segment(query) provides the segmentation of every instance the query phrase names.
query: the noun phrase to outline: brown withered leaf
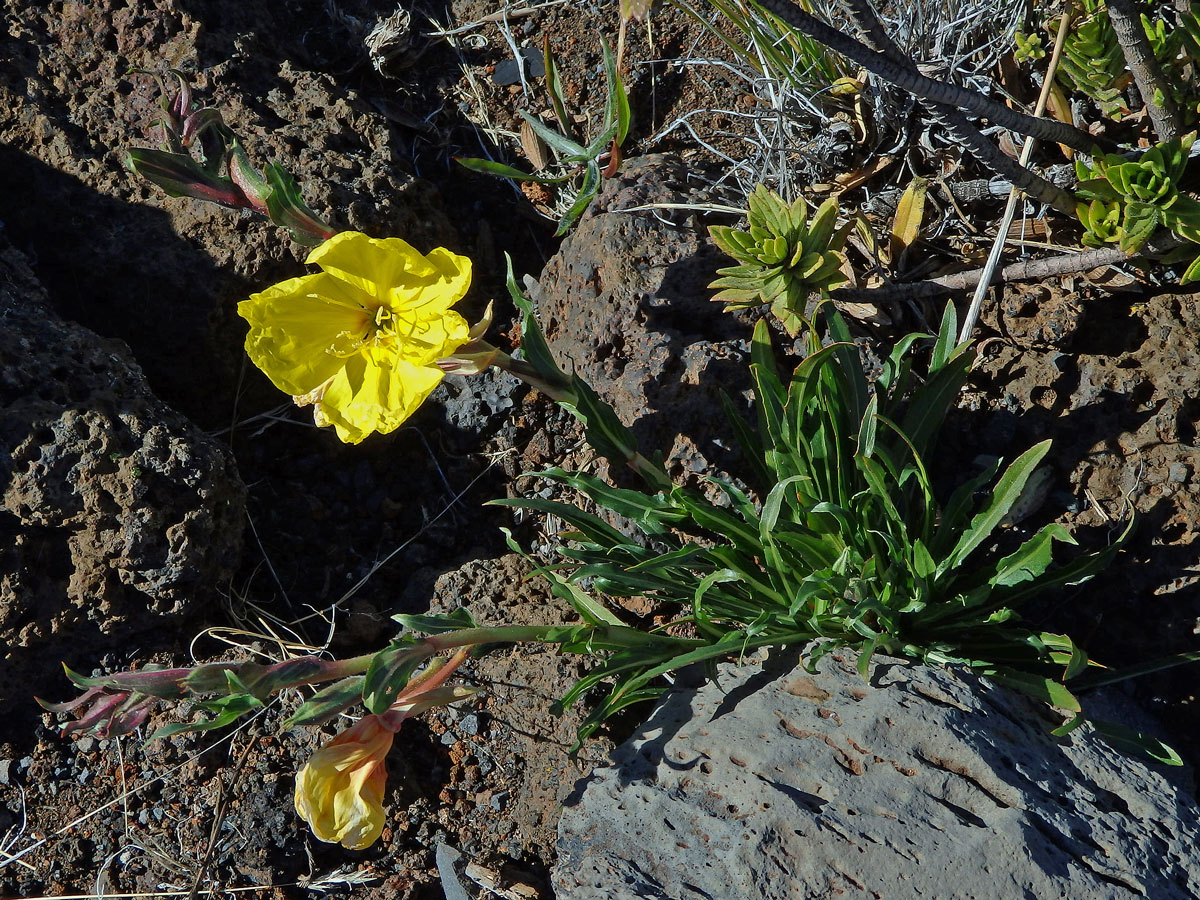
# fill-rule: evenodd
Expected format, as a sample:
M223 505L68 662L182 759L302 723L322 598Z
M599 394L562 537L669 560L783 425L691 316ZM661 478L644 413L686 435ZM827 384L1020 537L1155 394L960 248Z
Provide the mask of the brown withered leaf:
M535 172L544 169L549 162L547 145L527 120L523 120L520 131L520 140L523 152L532 165Z

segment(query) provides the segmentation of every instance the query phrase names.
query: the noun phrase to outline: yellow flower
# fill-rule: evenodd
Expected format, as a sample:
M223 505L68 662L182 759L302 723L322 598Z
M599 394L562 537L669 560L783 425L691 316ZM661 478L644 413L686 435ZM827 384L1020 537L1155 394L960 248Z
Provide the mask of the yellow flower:
M333 425L341 441L357 444L372 432L389 433L406 421L440 381L444 372L435 364L468 341L470 329L463 317L449 308L466 294L471 278L471 260L439 247L425 256L399 238L374 239L357 232L340 232L312 251L306 262L322 267L322 273L292 278L238 303L238 313L251 324L245 347L249 356L277 387L293 396L299 405L312 404L317 425Z
M322 841L341 844L348 849L359 850L370 846L380 837L384 824L383 793L386 781L385 758L392 745L394 732L383 725L379 716L368 715L333 739L313 755L296 776L295 810L309 825L316 837Z

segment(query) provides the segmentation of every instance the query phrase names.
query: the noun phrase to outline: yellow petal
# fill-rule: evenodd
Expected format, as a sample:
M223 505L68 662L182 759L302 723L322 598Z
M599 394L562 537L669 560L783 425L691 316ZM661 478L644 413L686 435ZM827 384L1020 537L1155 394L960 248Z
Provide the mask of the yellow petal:
M428 366L443 358L451 356L460 346L468 341L471 328L462 316L453 311L446 311L427 316L416 317L412 312L398 318L397 330L399 338L396 352L398 358L415 366Z
M376 239L358 232L341 232L312 251L307 258L307 263L318 265L326 272L352 285L375 298L376 303L386 303L393 287L403 285L423 286L436 281L440 273L422 254L406 242L398 238Z
M246 340L246 350L252 361L284 392L295 395L307 393L332 376L343 366L343 360L332 351L351 344L365 335L372 316L354 298L354 293L331 276L320 274L290 279L238 303L238 313L251 324Z
M386 778L385 759L394 737L393 733L382 727L377 716L368 716L317 751L298 773L294 798L295 808L319 840L340 843L349 849L362 849L374 843L382 831L385 819L382 801Z
M343 369L332 379L319 404L321 415L334 426L340 439L348 443L359 443L372 432L390 433L411 416L442 379L443 372L435 366L417 366L374 347L347 360Z
M470 286L472 274L472 261L467 257L458 255L444 248L437 247L428 254L427 259L438 270L437 291L435 297L427 297L423 294L421 300L422 308L432 308L433 303L440 304L440 309L447 309L465 295Z

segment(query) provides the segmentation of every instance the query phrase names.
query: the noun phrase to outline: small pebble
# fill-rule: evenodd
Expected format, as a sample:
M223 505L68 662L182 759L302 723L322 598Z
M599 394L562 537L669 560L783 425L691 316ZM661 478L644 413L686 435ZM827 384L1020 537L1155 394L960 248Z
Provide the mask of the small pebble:
M502 811L507 804L507 800L510 795L510 791L500 791L493 795L490 801L491 808L497 811Z
M0 785L8 786L11 782L11 770L13 763L12 759L0 759Z
M474 736L478 734L479 730L479 719L477 714L472 713L463 717L459 724L462 732L470 736Z
M449 746L457 742L457 737L451 732L447 731L441 735L440 742L442 745Z

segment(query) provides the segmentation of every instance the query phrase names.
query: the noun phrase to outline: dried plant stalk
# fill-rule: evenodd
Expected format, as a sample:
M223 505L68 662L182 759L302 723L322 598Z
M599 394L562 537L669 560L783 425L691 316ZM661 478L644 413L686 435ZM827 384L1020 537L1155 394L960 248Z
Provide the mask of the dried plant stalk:
M755 4L784 22L909 93L924 99L970 111L1010 130L1044 141L1058 142L1090 156L1097 139L1074 126L1048 119L1040 119L1007 107L983 95L959 86L927 77L880 52L874 51L864 44L824 23L788 0L752 0Z
M1181 134L1181 120L1168 85L1158 64L1133 0L1107 0L1108 15L1149 115L1159 141L1166 142L1173 140Z

